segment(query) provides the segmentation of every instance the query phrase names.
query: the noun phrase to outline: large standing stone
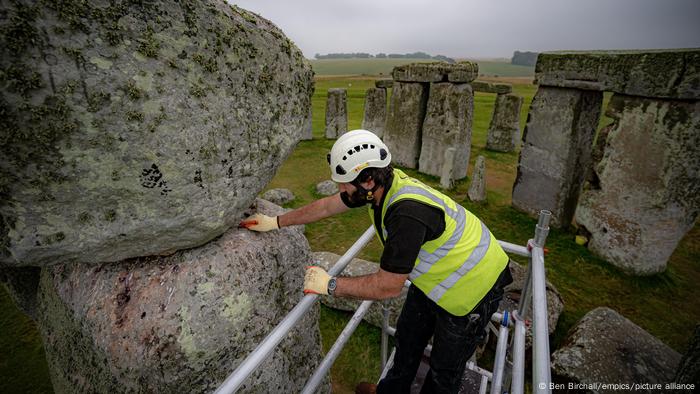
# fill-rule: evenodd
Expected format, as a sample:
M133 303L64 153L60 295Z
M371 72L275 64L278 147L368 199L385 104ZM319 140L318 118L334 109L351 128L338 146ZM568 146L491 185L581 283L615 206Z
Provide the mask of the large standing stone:
M419 155L420 157L422 127L427 105L429 88L427 84L395 82L393 89L387 122L383 140L392 154L392 162L409 168L417 168Z
M33 265L77 261L94 262L117 261L136 256L159 254L200 245L218 236L237 221L298 142L310 102L314 74L299 50L269 21L222 1L181 2L177 1L122 2L88 1L39 3L27 0L0 3L0 65L2 80L0 94L0 265Z
M487 134L486 149L502 152L512 152L516 150L520 137L520 113L523 101L523 98L514 94L499 94L496 99L493 114Z
M512 203L514 207L535 216L543 209L551 210L552 214L552 226L569 226L573 217L580 189L589 163L593 137L597 126L602 103L602 93L595 91L584 91L540 86L532 102L523 139L523 146L520 153L517 176L513 189Z
M552 357L552 373L572 382L585 384L586 386L605 383L614 384L627 384L644 383L665 385L673 380L675 371L681 357L678 353L629 320L608 308L600 307L585 315L570 332L564 346L555 352ZM620 392L610 385L610 388L593 389L592 392L603 393ZM649 392L659 392L659 390L640 389L636 391Z
M576 222L590 232L589 249L625 271L635 274L648 275L664 271L669 258L682 238L692 227L700 211L700 101L659 100L619 95L613 95L606 114L614 120L614 124L598 137L601 159L592 165L593 176L582 193L576 213Z
M311 260L308 244L299 226L268 233L261 233L232 229L204 246L179 252L169 257L139 258L116 263L94 265L80 264L61 264L43 268L39 289L39 324L45 346L54 389L58 393L88 392L111 393L142 392L212 393L302 297L304 267ZM273 353L244 383L240 392L299 392L321 359L317 309L313 308L288 335ZM259 211L269 214L281 213L280 209L259 200Z
M422 130L422 143L419 162L419 171L436 176L440 176L443 168L445 150L451 147L456 149L453 168L453 174L455 181L467 177L467 169L469 161L471 142L471 128L473 112L473 93L470 84L431 83L427 109Z
M700 96L700 49L687 49L628 51L546 52L538 55L535 71L536 83L541 85L580 89L606 91L645 97L689 99L697 100Z
M484 156L478 156L476 161L472 175L470 186L467 193L470 200L476 202L485 202L487 198L486 191L486 177L485 160Z
M333 88L328 90L326 111L325 124L325 136L329 139L336 139L346 132L347 132L347 97L346 90L341 88Z
M364 109L364 117L362 123L362 129L368 130L372 132L380 138L383 137L387 113L387 91L383 88L369 88L366 93Z

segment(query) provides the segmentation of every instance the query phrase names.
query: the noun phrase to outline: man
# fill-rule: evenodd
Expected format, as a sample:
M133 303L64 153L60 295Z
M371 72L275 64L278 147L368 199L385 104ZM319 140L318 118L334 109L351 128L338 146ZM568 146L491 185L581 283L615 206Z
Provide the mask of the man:
M363 299L381 300L398 296L408 278L412 283L397 324L395 364L378 386L366 383L359 384L356 392L408 393L416 374L424 349L433 336L433 344L429 371L422 389L423 393L457 393L466 362L485 335L485 328L503 295L503 287L512 281L508 267L508 257L481 221L445 195L391 167L391 155L385 144L370 131L354 130L343 135L336 141L328 155L333 180L338 183L340 192L274 218L257 214L241 222L241 226L256 231L267 231L281 227L308 223L366 205L378 236L384 247L379 270L373 274L357 277L331 277L320 267L310 267L305 274L304 292Z

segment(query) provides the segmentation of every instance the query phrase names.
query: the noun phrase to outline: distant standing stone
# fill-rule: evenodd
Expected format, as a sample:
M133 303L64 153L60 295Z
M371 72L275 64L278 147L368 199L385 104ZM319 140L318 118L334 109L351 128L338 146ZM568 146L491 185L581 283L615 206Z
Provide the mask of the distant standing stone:
M456 180L466 178L470 154L471 138L471 129L473 113L473 93L470 84L436 83L431 83L426 112L422 128L421 139L421 145L418 168L420 172L436 176L441 176L446 150L453 146L456 150L453 162L452 177Z
M347 94L345 89L339 88L328 89L326 113L326 125L325 134L327 139L336 139L347 131Z
M362 129L368 130L372 132L380 138L383 136L386 121L387 111L387 93L386 89L380 88L369 88L366 93L364 109L364 116L362 124Z
M325 196L329 196L338 193L339 190L337 184L331 180L327 180L317 184L316 189L317 193L318 193Z
M451 147L445 150L442 170L440 184L443 189L451 189L454 185L454 165L456 152L456 148Z
M392 94L390 107L383 140L392 154L392 162L396 164L410 168L417 169L421 146L421 134L428 98L428 84L395 82Z
M265 192L262 196L263 199L271 202L280 206L293 201L295 197L293 193L288 189L279 188L277 189L271 189Z
M375 83L375 87L380 88L392 88L393 86L393 80L389 79L385 79L383 80L376 80Z
M485 160L484 156L478 156L475 165L473 172L470 186L468 192L468 196L471 201L478 202L484 202L487 198L486 194L485 179Z
M502 152L513 152L517 148L520 138L520 129L519 127L520 113L523 101L522 97L512 94L499 94L497 97L493 114L487 136L486 149Z
M312 106L309 106L309 108L308 113L303 125L301 139L304 140L312 140L313 138L312 121Z

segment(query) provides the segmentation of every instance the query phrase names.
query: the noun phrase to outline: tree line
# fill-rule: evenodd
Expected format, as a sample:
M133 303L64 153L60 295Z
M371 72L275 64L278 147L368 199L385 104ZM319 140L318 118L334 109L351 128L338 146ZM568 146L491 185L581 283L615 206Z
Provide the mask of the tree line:
M430 59L448 62L449 63L455 63L455 60L449 57L442 55L431 56L431 55L424 52L418 52L401 54L393 53L385 54L387 53L380 53L374 54L358 52L356 53L331 53L323 55L318 53L315 54L315 59L336 59L367 58L375 58L379 59L388 58L399 58L422 59Z

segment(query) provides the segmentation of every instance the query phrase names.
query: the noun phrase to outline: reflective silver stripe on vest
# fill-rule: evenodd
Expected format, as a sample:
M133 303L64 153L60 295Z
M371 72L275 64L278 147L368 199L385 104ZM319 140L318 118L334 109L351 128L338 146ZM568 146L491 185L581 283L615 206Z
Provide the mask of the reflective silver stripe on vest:
M453 286L484 258L489 248L491 240L490 234L484 223L480 221L482 232L479 243L459 269L455 271L444 280L432 289L428 295L430 299L437 303L445 293L448 290Z
M456 245L461 239L463 235L466 223L466 213L463 207L456 203L457 210L452 208L442 199L422 188L411 186L405 186L392 196L387 206L389 206L400 196L406 194L417 194L427 198L443 207L447 215L455 221L456 227L450 238L441 245L432 253L421 249L418 256L419 262L408 276L412 281L428 271L435 262L447 255Z

